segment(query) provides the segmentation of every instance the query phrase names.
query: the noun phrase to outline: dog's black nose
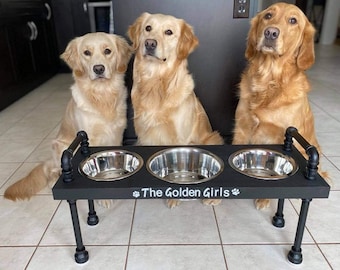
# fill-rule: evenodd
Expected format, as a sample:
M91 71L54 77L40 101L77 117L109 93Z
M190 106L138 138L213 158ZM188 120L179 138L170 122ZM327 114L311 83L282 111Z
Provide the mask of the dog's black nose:
M100 75L104 73L105 69L104 65L94 65L93 70L97 75Z
M153 39L147 39L145 42L145 47L148 52L151 52L155 50L157 46L157 41Z
M280 30L278 28L274 27L269 27L265 29L264 34L265 38L269 40L273 40L277 39L280 33Z

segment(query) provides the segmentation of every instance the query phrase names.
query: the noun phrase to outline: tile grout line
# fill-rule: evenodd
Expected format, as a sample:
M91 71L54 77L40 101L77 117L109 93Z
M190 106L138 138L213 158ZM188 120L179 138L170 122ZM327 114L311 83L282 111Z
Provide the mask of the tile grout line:
M216 213L215 206L212 206L213 211L215 220L216 227L218 232L220 242L220 246L222 251L223 258L225 263L226 270L228 270L228 265L226 257L226 253L225 252L223 243L221 234L218 222Z
M128 243L127 247L125 263L124 268L124 270L128 269L127 268L129 254L131 243L131 239L132 233L134 222L135 215L137 203L137 199L135 199L133 211L132 215L130 231Z

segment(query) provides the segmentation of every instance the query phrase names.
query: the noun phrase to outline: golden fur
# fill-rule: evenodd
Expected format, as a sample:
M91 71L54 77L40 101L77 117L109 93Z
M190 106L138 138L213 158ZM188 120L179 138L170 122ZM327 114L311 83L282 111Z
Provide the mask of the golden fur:
M124 131L127 122L126 115L126 106L127 90L124 83L124 76L132 52L131 48L123 38L112 34L92 33L74 39L70 42L61 57L72 69L75 82L71 88L72 96L67 106L58 134L52 145L52 158L40 164L25 177L12 185L5 192L5 198L13 200L22 199L28 199L49 184L53 185L61 173L60 165L62 152L68 147L75 137L78 131L84 130L88 133L90 145L121 145ZM103 206L110 207L110 201L102 201Z
M242 75L240 86L239 101L236 111L233 144L283 144L286 127L295 126L301 135L320 152L320 147L317 141L314 128L314 117L309 103L307 94L310 90L310 85L304 72L314 64L314 28L299 8L294 5L282 3L277 3L264 10L252 19L248 37L245 55L248 61L248 65ZM255 201L257 209L269 207L269 199L259 199ZM273 38L265 38L266 31L272 31ZM301 152L306 153L299 145L295 144Z
M223 138L217 133L212 130L207 114L194 92L194 81L187 68L187 57L197 46L199 42L193 31L192 27L183 20L168 15L143 13L128 29L128 34L133 44L133 48L136 53L134 62L133 79L133 86L131 94L134 111L134 124L136 133L138 137L138 145L182 145L205 144L223 144ZM179 204L179 200L168 200L168 206L173 207ZM203 200L207 204L217 204L221 200Z

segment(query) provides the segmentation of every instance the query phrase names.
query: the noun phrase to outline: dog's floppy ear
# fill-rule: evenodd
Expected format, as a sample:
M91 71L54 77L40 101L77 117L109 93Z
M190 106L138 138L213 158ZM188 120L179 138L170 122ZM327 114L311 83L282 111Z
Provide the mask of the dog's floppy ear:
M141 14L132 25L129 26L128 31L127 33L132 43L132 47L135 52L139 46L139 38L142 31L141 27L142 29L143 22L150 14L146 12L142 14Z
M250 29L249 30L247 40L246 48L245 52L245 56L248 61L250 59L255 55L256 51L256 46L257 34L257 30L260 16L258 13L258 15L254 17L251 21Z
M75 75L80 76L84 73L84 71L79 59L77 47L77 45L80 39L78 36L77 38L75 38L69 42L63 54L61 54L60 58L71 68Z
M300 69L305 70L306 70L311 67L314 63L315 59L314 48L314 38L315 30L311 23L306 19L306 25L304 29L303 36L302 45L300 46L297 58L297 65Z
M117 53L116 66L116 70L120 73L125 73L127 69L129 61L131 57L132 53L132 49L131 47L124 38L119 36L111 35L111 36L117 47Z
M195 35L191 26L184 21L182 21L181 33L180 35L179 42L177 48L177 58L180 60L187 58L190 53L197 47L199 43L198 39Z

